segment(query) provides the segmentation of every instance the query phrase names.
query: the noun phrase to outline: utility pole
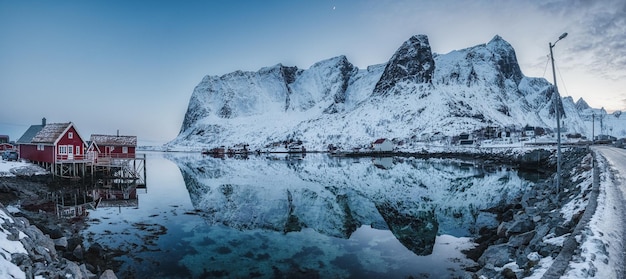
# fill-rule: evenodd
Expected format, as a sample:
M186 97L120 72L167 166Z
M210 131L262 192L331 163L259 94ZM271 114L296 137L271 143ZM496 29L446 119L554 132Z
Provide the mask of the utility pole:
M595 144L595 113L596 112L592 113L592 145Z
M558 195L560 187L561 171L561 141L560 128L561 124L560 121L560 115L559 104L561 103L560 98L558 91L554 60L553 52L553 48L557 42L564 38L569 34L563 33L554 44L549 43L550 55L552 67L554 83L554 90L553 94L555 101L555 110L557 126L557 165L556 186Z

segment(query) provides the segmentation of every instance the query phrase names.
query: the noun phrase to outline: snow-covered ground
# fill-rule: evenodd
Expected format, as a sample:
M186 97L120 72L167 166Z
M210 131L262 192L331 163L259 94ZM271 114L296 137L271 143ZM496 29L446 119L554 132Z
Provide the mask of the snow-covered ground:
M16 253L27 253L25 248L23 244L19 241L12 241L7 238L11 233L5 229L0 227L0 255L3 255L0 258L0 278L26 278L25 273L16 265L11 262L11 254ZM8 215L4 211L0 210L0 225L7 223L12 223L14 222L13 218ZM26 236L20 232L20 238Z
M30 163L19 161L10 161L0 160L0 177L10 177L18 175L42 175L48 173L44 169L36 165Z
M624 232L626 216L624 211L626 207L625 201L626 189L626 150L610 147L598 146L593 148L597 155L597 161L600 174L599 192L596 211L582 235L577 240L580 244L580 255L575 256L568 267L570 268L562 278L625 278L625 259Z

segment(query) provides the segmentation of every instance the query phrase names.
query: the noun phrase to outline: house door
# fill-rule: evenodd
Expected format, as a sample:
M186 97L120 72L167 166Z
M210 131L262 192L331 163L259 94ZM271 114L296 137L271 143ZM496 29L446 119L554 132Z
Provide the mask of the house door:
M68 160L72 160L74 159L73 152L73 146L71 145L70 144L67 148L68 156Z

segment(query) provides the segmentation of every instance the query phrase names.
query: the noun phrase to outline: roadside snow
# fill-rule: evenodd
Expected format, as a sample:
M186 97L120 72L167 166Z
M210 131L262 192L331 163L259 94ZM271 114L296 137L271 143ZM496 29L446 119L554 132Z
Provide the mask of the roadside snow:
M597 154L596 159L600 177L600 191L597 201L596 211L581 236L577 241L580 245L580 253L574 256L567 271L561 278L624 278L624 205L623 187L626 170L624 162L626 158L626 150L603 147L593 147Z

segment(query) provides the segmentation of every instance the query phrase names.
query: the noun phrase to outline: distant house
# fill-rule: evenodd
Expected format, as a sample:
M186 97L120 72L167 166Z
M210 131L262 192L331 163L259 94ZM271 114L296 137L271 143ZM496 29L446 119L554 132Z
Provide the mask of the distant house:
M100 134L92 134L90 138L90 142L88 150L90 157L95 158L101 157L114 158L135 158L137 142L137 136L104 135Z
M292 142L294 143L290 143L287 147L287 151L290 153L306 153L306 149L303 144L302 142Z
M9 136L7 135L0 135L0 151L9 150L13 150L14 148L14 146L13 145L9 143Z
M0 143L0 151L11 150L15 149L14 148L14 146L12 144L8 143Z
M84 159L85 143L72 122L66 123L53 123L47 124L43 117L41 125L32 125L20 138L17 142L20 157L35 163L43 164L49 166L56 163L71 162L79 161Z
M535 137L535 127L527 126L524 129L524 135L527 137Z
M14 147L11 143L10 145L9 136L7 135L0 135L0 151L9 150L13 150L14 148Z
M471 134L467 133L461 133L459 136L459 145L473 145L474 143L474 139L473 139Z
M391 140L385 138L381 138L379 139L378 139L372 143L372 148L374 152L391 152L393 149L393 142L392 144Z
M231 154L247 154L249 151L248 147L249 145L244 143L240 143L235 145L231 148L228 149L228 153Z

